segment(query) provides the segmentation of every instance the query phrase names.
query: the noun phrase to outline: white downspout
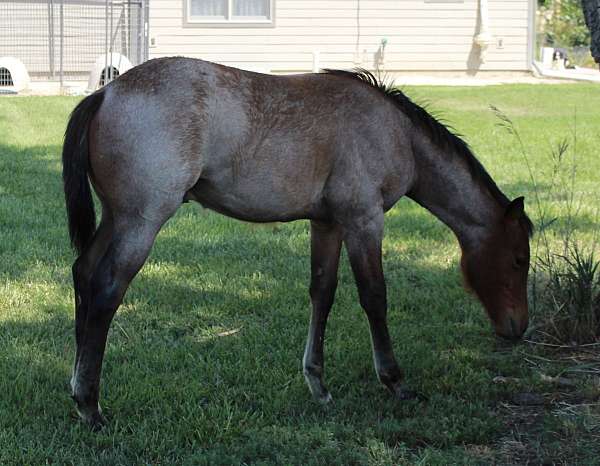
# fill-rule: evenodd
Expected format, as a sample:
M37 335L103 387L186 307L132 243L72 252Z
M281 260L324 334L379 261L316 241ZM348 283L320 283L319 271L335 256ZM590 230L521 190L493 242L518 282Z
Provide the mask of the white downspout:
M493 37L489 28L489 17L488 0L479 0L479 10L480 26L478 34L475 36L474 41L480 48L480 59L482 63L485 63L488 48L493 42Z
M320 68L320 51L314 51L312 52L313 56L313 62L312 69L313 73L318 73L321 71Z
M527 38L528 42L527 53L527 63L528 69L535 73L536 68L534 64L535 60L536 36L536 20L537 0L529 0L528 11L529 18L528 19L528 33Z

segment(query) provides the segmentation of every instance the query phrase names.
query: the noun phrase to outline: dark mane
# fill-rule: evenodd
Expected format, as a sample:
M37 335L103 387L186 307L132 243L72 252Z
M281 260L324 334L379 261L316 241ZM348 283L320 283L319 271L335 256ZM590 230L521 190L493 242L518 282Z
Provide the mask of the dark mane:
M479 180L486 186L497 201L505 208L510 201L498 187L494 181L474 155L469 146L465 141L424 108L412 101L392 82L377 78L370 71L363 69L357 69L352 71L331 69L324 69L324 73L348 78L360 81L378 90L393 101L396 105L410 120L414 126L422 130L431 140L434 144L463 158L467 164L470 173L473 178ZM530 236L533 231L533 224L525 214L521 223Z

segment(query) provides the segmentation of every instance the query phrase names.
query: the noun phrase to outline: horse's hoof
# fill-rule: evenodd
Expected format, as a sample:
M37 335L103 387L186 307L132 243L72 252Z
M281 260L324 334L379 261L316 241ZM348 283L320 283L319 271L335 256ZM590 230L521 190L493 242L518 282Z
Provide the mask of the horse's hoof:
M418 393L416 391L409 389L400 383L396 383L396 384L388 386L388 388L397 400L402 401L412 400L420 398Z
M325 393L315 397L319 403L323 405L327 405L333 401L333 399L330 393L326 390L325 389Z
M84 420L89 427L93 432L99 432L105 425L106 427L107 421L106 419L101 413L98 412Z
M395 395L397 399L401 401L418 399L419 397L418 393L416 391L404 388L398 392L397 391Z
M97 432L101 430L107 423L106 419L103 415L99 406L95 409L81 409L76 403L76 409L78 414L80 418L93 432Z
M326 405L332 401L332 396L322 382L321 378L310 373L305 371L304 376L308 386L313 396L313 398L321 404Z
M322 389L317 392L312 392L313 399L323 406L326 406L330 404L333 400L332 396L329 392L328 390L323 387L322 388Z

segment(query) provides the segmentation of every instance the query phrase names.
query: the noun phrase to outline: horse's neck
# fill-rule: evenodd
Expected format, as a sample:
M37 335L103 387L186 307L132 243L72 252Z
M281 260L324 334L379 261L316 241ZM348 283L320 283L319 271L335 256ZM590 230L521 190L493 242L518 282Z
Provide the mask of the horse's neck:
M416 181L409 194L411 198L427 209L452 229L464 247L479 243L490 230L497 220L502 210L501 202L488 187L484 179L472 175L466 160L459 154L446 153L431 143L427 142L420 147L415 155L415 161L417 174Z

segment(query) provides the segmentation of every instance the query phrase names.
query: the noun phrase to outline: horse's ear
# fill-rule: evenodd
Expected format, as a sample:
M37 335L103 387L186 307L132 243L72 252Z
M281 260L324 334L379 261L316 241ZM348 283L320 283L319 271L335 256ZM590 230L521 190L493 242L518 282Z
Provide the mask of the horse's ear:
M509 204L506 208L505 215L506 220L517 220L521 218L524 214L524 197L520 197L516 198L512 201Z

